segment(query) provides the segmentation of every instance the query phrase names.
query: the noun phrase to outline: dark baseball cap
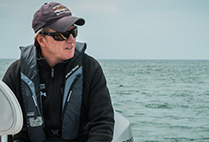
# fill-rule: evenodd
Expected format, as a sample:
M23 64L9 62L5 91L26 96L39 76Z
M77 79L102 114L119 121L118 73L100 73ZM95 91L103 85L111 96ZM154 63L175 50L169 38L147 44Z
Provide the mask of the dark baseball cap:
M56 31L60 32L64 32L66 31L74 24L81 26L85 24L85 20L83 18L79 18L74 16L73 17L71 11L66 7L59 3L52 2L50 3L45 3L40 9L36 11L33 17L32 24L32 28L33 28L35 33L39 30L44 27L48 27Z

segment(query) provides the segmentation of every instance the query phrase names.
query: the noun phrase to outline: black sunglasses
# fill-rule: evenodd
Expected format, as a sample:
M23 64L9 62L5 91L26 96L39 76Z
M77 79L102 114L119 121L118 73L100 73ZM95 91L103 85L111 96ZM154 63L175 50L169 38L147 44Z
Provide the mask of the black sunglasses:
M52 36L54 39L54 40L59 41L63 41L68 39L71 33L75 39L76 36L77 38L78 32L77 26L76 28L75 26L72 30L64 32L50 32L40 33L40 34Z

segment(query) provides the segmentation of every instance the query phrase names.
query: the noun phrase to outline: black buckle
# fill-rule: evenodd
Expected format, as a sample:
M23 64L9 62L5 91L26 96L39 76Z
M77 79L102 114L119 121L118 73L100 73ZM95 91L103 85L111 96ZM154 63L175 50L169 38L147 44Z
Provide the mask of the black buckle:
M60 132L58 128L57 130L50 130L52 138L54 136L60 136Z

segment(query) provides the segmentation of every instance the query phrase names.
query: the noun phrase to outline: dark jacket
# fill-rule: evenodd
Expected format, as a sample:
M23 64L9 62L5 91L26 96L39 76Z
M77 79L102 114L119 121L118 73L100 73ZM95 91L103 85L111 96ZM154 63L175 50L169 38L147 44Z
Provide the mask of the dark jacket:
M96 60L84 53L84 57L83 64L84 69L83 84L83 91L81 111L80 122L80 130L79 135L74 141L83 141L81 142L89 141L87 142L104 141L109 142L112 140L114 123L114 117L113 110L109 93L104 75L101 68L99 64ZM45 132L48 141L52 140L59 141L65 141L60 139L59 135L61 127L61 119L62 97L64 86L65 67L72 59L57 64L53 69L53 73L51 68L44 59L39 59L38 64L40 79L41 84L45 84L46 88L41 92L46 92L47 96L42 95L43 111L45 122ZM17 60L9 67L3 78L3 80L12 90L16 96L19 101L24 113L23 101L22 101L20 81L20 60ZM26 125L25 123L21 132L14 136L14 139L19 139L25 141L29 141Z

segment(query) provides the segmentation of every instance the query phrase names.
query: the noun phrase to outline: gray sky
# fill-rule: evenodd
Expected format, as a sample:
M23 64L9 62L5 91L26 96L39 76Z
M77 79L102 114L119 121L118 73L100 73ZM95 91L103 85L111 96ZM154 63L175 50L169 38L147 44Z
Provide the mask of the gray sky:
M58 0L55 2L60 2L69 8L75 16L83 17L86 21L85 26L79 28L79 35L76 41L85 42L88 44L87 51L88 54L98 59L209 59L209 0L105 0L101 1L97 0ZM34 33L31 26L34 12L41 7L44 2L49 2L51 1L35 0L0 0L0 37L1 47L0 58L19 58L20 54L19 50L19 46L25 46L33 43L34 37Z

